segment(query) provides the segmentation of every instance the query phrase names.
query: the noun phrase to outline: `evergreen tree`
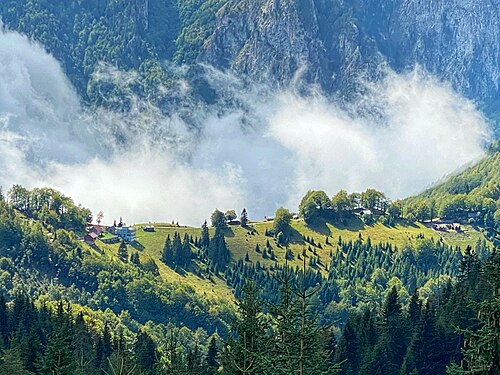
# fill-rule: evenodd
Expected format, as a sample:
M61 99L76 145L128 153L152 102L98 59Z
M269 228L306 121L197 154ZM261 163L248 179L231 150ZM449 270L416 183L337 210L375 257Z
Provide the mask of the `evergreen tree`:
M210 239L208 225L206 219L202 226L201 241L201 248L207 250L210 243Z
M162 254L162 261L166 264L170 266L173 265L174 261L174 254L170 237L170 235L167 235L163 249Z
M127 262L128 260L128 251L126 243L123 241L121 241L118 251L118 258L123 262Z
M480 325L478 330L474 330L470 328L463 330L465 337L464 349L462 349L464 356L463 366L461 367L456 364L450 366L448 370L448 374L481 374L496 375L500 374L500 254L495 250L490 258L486 262L482 270L482 275L484 279L484 283L482 283L488 291L485 299L479 302L473 302L477 310L477 315ZM474 274L468 276L475 278Z
M4 350L0 357L0 374L11 375L33 375L33 373L27 370L20 356L21 354L19 350L15 347L13 348Z
M209 261L214 268L219 272L224 270L230 260L230 253L227 247L224 236L223 232L217 229L214 236L210 241L210 245L208 251L208 257Z
M243 208L240 218L240 222L242 227L245 228L247 226L248 222L248 216L246 208Z
M64 375L73 375L74 371L73 351L70 333L71 333L71 328L68 321L68 318L63 310L62 302L60 301L58 305L58 311L55 320L54 327L50 336L43 355L37 365L38 371L43 374Z
M238 304L238 318L232 326L235 338L229 339L222 354L222 358L223 374L232 375L249 374L247 375L267 374L270 361L268 349L270 341L268 333L270 326L262 310L262 302L258 296L257 286L253 282L249 282L244 286L243 297Z
M94 348L94 341L85 323L82 313L79 313L76 317L73 330L72 347L74 348L73 357L73 361L75 365L73 372L74 375L97 375L98 371L94 366L96 359L96 354Z
M216 338L213 334L209 342L206 358L207 367L208 367L209 374L214 374L216 373L219 366L217 359L218 357L219 350L217 346L217 343Z
M137 334L136 341L134 346L134 350L135 356L139 369L148 374L154 374L155 365L156 361L156 345L148 334L142 331Z
M135 252L131 254L130 261L133 264L140 266L141 264L139 254L138 252Z
M182 254L183 252L183 247L181 238L179 233L175 231L172 243L172 248L174 259L173 257L174 264L178 266L182 266L182 262L183 258Z

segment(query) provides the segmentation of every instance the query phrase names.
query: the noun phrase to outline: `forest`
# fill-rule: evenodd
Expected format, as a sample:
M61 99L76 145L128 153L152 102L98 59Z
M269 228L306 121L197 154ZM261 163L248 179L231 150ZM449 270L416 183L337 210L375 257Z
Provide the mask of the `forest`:
M495 222L479 221L485 238L461 248L423 232L402 243L374 242L360 233L354 238L319 237L317 232L297 233L294 215L282 206L260 237L266 242L240 259L232 237L242 235L233 228L236 212L213 211L210 224L206 222L198 229L182 232L179 224L172 224L155 260L134 244L122 242L109 249L89 246L80 240L92 218L91 212L55 190L46 188L28 189L16 184L0 200L0 316L1 348L0 373L39 374L293 374L499 374L499 254L491 245L499 240L495 233ZM436 211L441 213L448 197L439 202L439 185L436 191L403 201L392 202L381 192L371 189L359 194L340 191L330 199L324 191L309 191L298 206L299 217L308 229L327 222L341 225L358 220L366 227L382 224L388 228L418 219L404 216L416 202L436 196ZM194 283L174 281L164 275L165 268L174 274L193 277L231 290L232 298L213 300ZM237 223L248 238L263 228L251 222L244 209ZM457 215L454 220L470 221Z

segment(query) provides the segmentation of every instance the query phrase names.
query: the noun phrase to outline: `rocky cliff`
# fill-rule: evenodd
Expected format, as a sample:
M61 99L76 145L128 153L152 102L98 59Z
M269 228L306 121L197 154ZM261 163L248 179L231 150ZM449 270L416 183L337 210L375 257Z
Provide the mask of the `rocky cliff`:
M500 0L385 0L230 0L218 11L215 31L203 45L197 60L246 74L257 79L284 85L292 83L299 77L310 83L318 83L327 92L349 93L359 74L373 74L380 63L384 61L397 71L409 69L418 64L442 79L450 82L456 89L477 102L490 113L494 112L499 100L500 28Z

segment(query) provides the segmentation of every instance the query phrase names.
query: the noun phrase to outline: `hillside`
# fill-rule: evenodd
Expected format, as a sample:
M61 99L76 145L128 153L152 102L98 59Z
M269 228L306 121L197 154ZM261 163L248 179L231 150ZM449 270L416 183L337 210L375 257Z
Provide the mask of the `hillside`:
M483 229L487 235L493 238L500 225L500 153L497 140L490 148L488 156L474 166L470 167L458 174L450 177L445 181L425 191L419 195L405 200L406 210L406 215L417 215L422 211L428 220L431 216L451 220L460 220L474 225Z
M296 255L301 254L304 249L313 248L324 264L328 264L331 258L337 252L339 237L344 242L355 241L360 238L366 240L370 239L374 243L389 243L401 249L415 241L420 235L438 241L441 237L446 245L463 249L469 245L475 247L478 240L483 240L484 236L471 226L465 226L462 233L451 232L447 233L436 232L428 226L421 223L409 224L402 221L394 227L388 226L378 223L371 225L365 225L360 219L352 219L345 225L326 223L314 226L306 225L303 219L293 221L291 225L293 232L290 239L289 249ZM263 250L266 246L266 242L270 243L276 256L278 263L284 263L286 247L278 245L272 236L265 236L266 231L272 228L273 222L255 222L250 224L248 228L243 228L238 225L230 226L225 232L226 241L231 254L232 261L244 260L247 252L251 263L259 262L263 265L268 267L276 264L274 260L263 258L262 254L255 251L257 244ZM201 228L185 227L179 227L158 223L155 226L155 232L146 232L140 229L145 225L137 225L137 246L142 257L150 257L156 260L161 259L161 254L167 235L171 237L177 232L183 237L187 234L195 238L200 236ZM302 267L302 262L296 257L289 262L293 266ZM113 250L117 251L118 245L114 245ZM304 241L305 237L309 238L309 242ZM325 272L324 266L320 271ZM215 233L212 227L211 234ZM328 238L329 244L325 244ZM314 242L315 246L310 243Z
M215 211L212 215L212 227L197 228L155 222L153 232L150 224L127 227L119 224L108 229L116 234L136 230L136 240L107 244L103 242L113 238L113 234L90 236L97 227L89 224L91 212L55 190L44 188L29 190L16 184L0 202L0 292L9 303L0 302L0 307L18 321L17 310L8 306L23 306L24 311L30 310L29 316L47 316L54 325L52 332L40 327L36 337L41 342L57 342L58 348L74 348L80 344L60 343L61 337L53 335L64 316L73 333L77 323L84 327L89 353L95 356L97 369L112 366L124 344L136 353L142 352L136 340L149 340L149 348L155 347L169 366L174 357L168 345L174 345L176 352L196 352L201 365L217 368L218 364L207 365L210 347L218 347L232 329L242 305L235 302L247 295L250 281L254 282L266 313L273 317L280 305L284 279L295 290L299 285L318 294L307 304L317 315L310 323L321 327L333 327L329 334L338 336L351 315L361 311L377 309L396 291L402 305L409 304L417 290L422 301L431 301L434 294L443 292L461 272L464 260L473 254L479 260L486 259L491 252L491 245L474 226L463 224L460 230L434 231L429 223L407 222L393 208L399 203L383 200L383 193L370 189L360 194L339 192L331 201L324 192L310 191L299 205L302 218L296 219L284 208L278 209L274 219L263 222L247 222L245 227L225 223L235 213ZM23 360L17 359L17 367L35 371L44 366L31 356ZM369 214L367 209L353 209L361 204L370 207L376 215ZM189 369L187 354L177 358ZM107 353L101 354L99 344L111 346ZM349 205L340 204L342 197L350 197ZM7 329L0 313L0 328ZM50 363L50 344L45 353ZM0 355L0 369L6 358ZM32 321L23 324L38 326ZM20 330L15 337L24 337ZM55 303L63 299L67 304Z

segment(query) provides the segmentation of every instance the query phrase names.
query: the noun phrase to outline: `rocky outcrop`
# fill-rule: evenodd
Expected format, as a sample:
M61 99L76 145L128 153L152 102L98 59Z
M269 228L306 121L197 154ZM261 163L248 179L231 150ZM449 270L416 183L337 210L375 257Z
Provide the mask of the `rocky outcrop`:
M498 103L500 78L500 0L360 0L356 1L330 0L229 0L217 14L217 23L214 33L205 43L198 60L246 74L256 79L287 86L300 76L306 83L318 83L327 92L349 93L359 74L373 74L380 62L385 61L394 69L399 71L411 68L418 64L442 79L450 82L458 91L475 100L488 110Z
M248 75L258 80L286 85L303 80L309 83L317 83L330 91L343 87L351 81L352 76L364 70L374 56L372 44L361 35L353 19L352 11L340 1L327 9L313 0L233 0L225 5L218 13L216 30L205 44L198 61L207 62L221 68L231 69ZM322 14L326 9L328 14Z

